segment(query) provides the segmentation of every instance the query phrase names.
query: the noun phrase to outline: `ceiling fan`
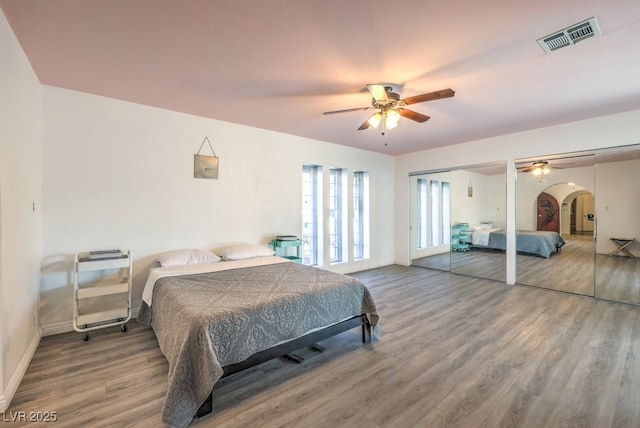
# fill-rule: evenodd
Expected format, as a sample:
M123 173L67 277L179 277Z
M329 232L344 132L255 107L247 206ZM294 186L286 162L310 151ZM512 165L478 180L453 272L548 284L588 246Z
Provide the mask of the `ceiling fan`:
M558 165L569 165L572 163L558 164L550 165L548 161L540 160L538 161L534 161L531 165L527 166L517 167L518 171L523 172L530 172L536 176L540 176L547 175L551 169L564 169Z
M356 111L376 110L357 130L363 130L372 126L376 128L382 123L382 135L384 135L386 130L394 128L397 124L401 116L420 123L427 121L430 117L403 107L408 105L451 97L456 93L451 89L446 89L405 98L401 99L398 93L393 92L393 87L380 84L368 84L366 87L373 97L371 106L324 112L323 114L326 115Z

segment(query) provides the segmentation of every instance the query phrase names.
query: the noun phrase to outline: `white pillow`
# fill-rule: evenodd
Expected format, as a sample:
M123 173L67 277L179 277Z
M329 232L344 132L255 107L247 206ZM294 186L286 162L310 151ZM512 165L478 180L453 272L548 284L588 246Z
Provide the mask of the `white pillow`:
M482 223L484 224L475 224L471 226L471 229L475 231L490 229L491 227L491 225L490 224L486 224Z
M217 252L223 260L238 260L268 256L272 256L276 253L274 251L264 246L255 244L237 244L228 246Z
M189 265L187 264L201 264L214 263L219 261L220 257L207 250L193 249L186 249L184 250L177 250L168 252L163 254L156 259L162 266Z

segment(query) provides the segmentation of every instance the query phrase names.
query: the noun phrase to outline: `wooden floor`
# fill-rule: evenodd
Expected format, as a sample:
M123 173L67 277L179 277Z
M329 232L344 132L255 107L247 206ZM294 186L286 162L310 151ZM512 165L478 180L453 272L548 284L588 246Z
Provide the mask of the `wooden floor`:
M581 235L565 237L566 244L562 247L561 251L553 254L548 259L528 255L518 254L516 258L517 268L517 282L521 284L538 286L554 290L586 295L594 297L594 270L595 244L592 237Z
M626 303L640 305L640 258L632 258L624 256L611 256L604 254L595 254L593 237L588 235L573 235L565 237L566 244L561 251L553 254L549 258L517 253L516 268L516 280L518 284L528 285ZM446 253L412 260L413 265L491 279L505 281L506 275L505 271L506 259L504 252L474 248L470 251Z
M370 287L381 315L382 339L363 346L356 331L350 331L321 342L327 351L300 364L275 360L222 380L214 389L214 414L193 423L197 427L596 427L640 427L640 307L620 304L529 287L518 286L415 267L390 266L354 274ZM90 342L83 342L78 332L46 337L42 341L4 419L22 411L57 412L56 427L159 427L168 366L158 347L152 330L133 321L125 334L116 327L93 333Z

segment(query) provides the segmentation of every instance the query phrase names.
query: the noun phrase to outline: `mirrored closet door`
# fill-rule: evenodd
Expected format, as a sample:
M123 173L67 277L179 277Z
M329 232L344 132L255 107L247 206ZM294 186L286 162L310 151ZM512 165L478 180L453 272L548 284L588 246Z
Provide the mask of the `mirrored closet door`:
M451 272L501 281L506 281L506 232L506 163L497 163L465 168L451 171L452 196L451 201L452 231Z
M597 298L640 305L640 231L640 145L608 149L595 153L596 188L597 193L596 208L596 229L597 233L595 277L595 294Z
M594 296L595 218L595 189L594 158L593 154L583 154L518 160L516 164L517 170L516 211L516 283L589 296Z
M423 173L410 176L410 240L412 265L502 281L506 280L506 261L504 244L489 242L489 233L503 233L506 221L506 163L502 162L444 171Z

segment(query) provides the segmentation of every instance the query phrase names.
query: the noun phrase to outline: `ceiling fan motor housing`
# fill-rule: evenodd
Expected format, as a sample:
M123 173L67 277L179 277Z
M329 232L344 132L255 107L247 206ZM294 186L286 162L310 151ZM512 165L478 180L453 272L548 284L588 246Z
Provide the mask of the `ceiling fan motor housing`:
M400 100L400 95L396 93L392 92L393 88L389 86L385 86L386 97L387 99L376 100L376 98L372 98L372 105L377 108L392 107L396 105Z

